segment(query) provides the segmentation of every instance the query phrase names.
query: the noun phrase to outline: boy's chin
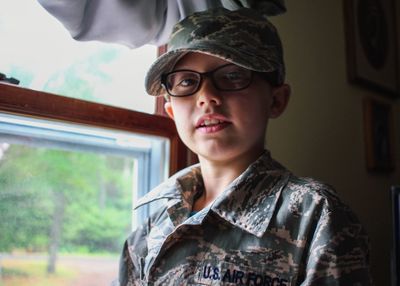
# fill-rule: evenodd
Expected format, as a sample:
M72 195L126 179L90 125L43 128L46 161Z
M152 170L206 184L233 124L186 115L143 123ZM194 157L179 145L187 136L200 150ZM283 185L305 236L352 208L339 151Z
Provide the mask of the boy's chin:
M226 148L222 150L209 149L203 150L205 149L194 151L198 156L200 162L207 161L217 163L230 163L239 160L244 163L250 163L254 161L261 155L265 148L253 148L248 150L241 148L230 148L228 149Z

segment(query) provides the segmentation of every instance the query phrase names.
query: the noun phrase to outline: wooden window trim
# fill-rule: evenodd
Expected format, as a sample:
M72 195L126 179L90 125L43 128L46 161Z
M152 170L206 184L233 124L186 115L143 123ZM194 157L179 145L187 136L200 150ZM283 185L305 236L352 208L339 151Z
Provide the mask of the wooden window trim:
M33 90L12 85L5 83L0 83L0 112L10 113L20 115L81 124L104 128L165 137L170 140L170 175L192 163L192 155L180 139L176 130L174 122L169 118L157 114L153 115L130 110L86 101Z

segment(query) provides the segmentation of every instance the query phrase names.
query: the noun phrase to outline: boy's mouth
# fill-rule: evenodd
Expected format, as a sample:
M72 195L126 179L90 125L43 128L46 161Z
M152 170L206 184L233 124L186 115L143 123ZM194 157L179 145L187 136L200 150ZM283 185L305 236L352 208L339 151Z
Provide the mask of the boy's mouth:
M197 129L205 133L209 133L216 132L225 128L231 123L222 116L218 115L217 116L213 115L214 116L207 115L209 116L204 116L199 119L196 125L196 129Z
M201 123L199 127L207 127L214 126L220 124L222 124L224 121L216 119L207 119L202 123Z

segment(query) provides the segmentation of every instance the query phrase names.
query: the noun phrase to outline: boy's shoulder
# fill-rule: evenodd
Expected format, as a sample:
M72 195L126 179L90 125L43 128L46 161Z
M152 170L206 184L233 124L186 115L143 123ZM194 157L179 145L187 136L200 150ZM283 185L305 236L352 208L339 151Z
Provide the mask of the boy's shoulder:
M307 195L320 196L324 198L333 199L339 199L338 195L334 187L327 183L317 179L310 177L301 177L294 175L296 174L291 173L286 187L288 192L289 191L292 193L297 193Z
M341 198L333 186L329 184L310 177L298 177L292 174L291 174L287 183L281 194L282 205L294 216L303 216L312 213L314 217L318 214L322 215L323 213L342 221L351 221L359 224L359 220L353 211Z

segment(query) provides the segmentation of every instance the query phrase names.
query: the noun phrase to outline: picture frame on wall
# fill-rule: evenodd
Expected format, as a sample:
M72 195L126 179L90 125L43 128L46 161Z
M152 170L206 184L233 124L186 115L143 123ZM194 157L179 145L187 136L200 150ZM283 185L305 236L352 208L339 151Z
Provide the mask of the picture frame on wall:
M347 57L347 69L349 81L380 92L396 97L400 95L398 40L396 30L395 3L396 0L344 0L345 26Z
M363 101L364 125L365 142L366 152L366 163L368 171L385 172L389 172L394 170L394 126L393 107L388 103L373 99L368 98Z

